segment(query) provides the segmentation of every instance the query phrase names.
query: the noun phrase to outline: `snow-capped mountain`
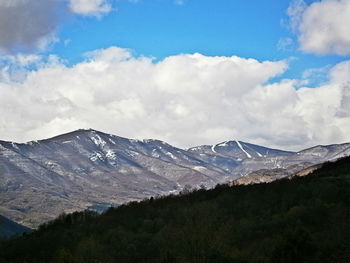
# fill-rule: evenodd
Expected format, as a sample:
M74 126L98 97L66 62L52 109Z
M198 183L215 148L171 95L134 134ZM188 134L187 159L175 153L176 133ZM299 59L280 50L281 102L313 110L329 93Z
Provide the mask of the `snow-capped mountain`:
M271 156L280 155L289 155L293 153L293 152L272 149L256 145L235 140L236 141L228 141L214 145L207 145L190 148L189 151L198 153L202 153L219 155L231 158L232 157L238 160L242 160L247 158L249 159L254 158Z
M153 196L180 192L186 185L212 187L219 183L225 183L260 169L286 168L297 164L302 169L308 166L344 156L350 155L350 144L319 146L305 150L296 153L268 148L239 141L229 141L213 145L205 145L187 149L180 149L158 140L135 140L120 137L93 130L79 130L45 140L28 142L24 144L0 141L0 184L2 195L0 206L3 215L26 226L35 227L39 224L55 217L62 212L69 212L89 208L101 210L111 205L117 205L133 200L138 200Z

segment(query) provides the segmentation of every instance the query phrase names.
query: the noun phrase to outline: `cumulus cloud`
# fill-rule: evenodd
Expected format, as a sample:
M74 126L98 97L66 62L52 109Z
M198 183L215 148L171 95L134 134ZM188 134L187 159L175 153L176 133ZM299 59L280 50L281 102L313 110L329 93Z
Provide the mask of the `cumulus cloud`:
M306 52L320 54L327 54L350 55L350 0L324 0L313 3L308 7L303 0L295 0L288 9L287 13L290 17L291 26L298 35L301 50Z
M0 84L0 139L23 141L48 137L79 128L92 128L127 137L138 138L156 138L165 140L178 146L186 147L208 143L214 143L235 138L264 145L292 149L298 149L320 143L334 143L350 140L350 84L350 61L341 63L330 69L328 82L324 85L312 89L305 87L298 89L300 82L296 80L271 81L274 77L284 72L288 66L285 61L260 61L236 57L210 57L199 54L186 54L168 57L156 63L149 57L136 57L128 50L115 47L86 53L86 60L72 66L66 66L58 57L42 58L41 64L36 60L37 69L33 70L24 65L17 67L22 69L22 79L14 79L14 74L3 69Z
M111 4L106 0L70 0L69 7L71 11L77 14L87 16L94 16L99 17L105 14L111 12L112 8Z

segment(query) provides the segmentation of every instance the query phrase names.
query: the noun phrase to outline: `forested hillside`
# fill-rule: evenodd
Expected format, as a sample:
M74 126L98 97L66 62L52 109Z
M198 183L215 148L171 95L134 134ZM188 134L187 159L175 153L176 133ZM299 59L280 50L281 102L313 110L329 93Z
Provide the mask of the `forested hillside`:
M103 263L116 262L179 262L184 263L227 262L281 262L285 263L306 262L338 263L336 262L350 262L350 157L332 163L328 163L308 176L281 180L268 184L229 187L225 185L218 186L212 190L187 191L178 196L161 197L133 203L110 209L102 215L89 211L64 215L49 223L41 226L36 232L0 243L0 262L47 262Z

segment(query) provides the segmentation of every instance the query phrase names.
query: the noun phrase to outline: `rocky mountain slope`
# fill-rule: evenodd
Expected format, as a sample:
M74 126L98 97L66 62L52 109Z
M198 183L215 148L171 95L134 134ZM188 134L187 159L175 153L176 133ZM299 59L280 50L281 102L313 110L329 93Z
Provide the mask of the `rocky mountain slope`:
M296 172L312 165L344 156L350 155L350 144L323 146L318 146L298 152L294 152L272 149L239 141L229 141L214 145L205 145L187 149L180 149L158 140L136 140L124 138L92 130L79 130L49 139L22 144L11 142L0 141L0 185L1 189L0 210L1 214L17 222L30 227L36 227L41 223L51 219L63 212L70 212L90 208L100 211L110 206L115 206L133 200L140 200L147 197L179 192L187 185L194 187L204 186L208 188L217 184L229 182L258 170L263 169L285 169L289 167L294 167Z
M228 184L233 185L244 185L264 183L269 183L279 179L285 178L286 177L291 178L295 176L304 176L311 173L323 164L312 165L312 163L307 163L303 162L303 163L296 164L289 166L285 168L265 169L261 169L253 172L249 174L236 179Z

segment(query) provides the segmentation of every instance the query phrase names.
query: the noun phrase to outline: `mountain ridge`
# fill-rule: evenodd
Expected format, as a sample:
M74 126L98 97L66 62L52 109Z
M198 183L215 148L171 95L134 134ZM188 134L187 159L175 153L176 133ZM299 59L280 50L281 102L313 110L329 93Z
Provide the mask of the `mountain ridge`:
M0 207L4 216L29 227L34 228L40 224L55 217L60 213L78 211L91 207L116 206L134 200L140 200L153 196L177 193L187 186L212 188L216 185L229 182L261 169L286 169L290 166L299 165L300 171L308 166L344 156L350 155L350 144L344 144L325 146L318 146L296 152L273 149L240 141L228 141L212 145L204 145L185 149L177 148L163 141L150 139L140 140L130 139L89 129L81 129L46 139L24 143L0 141L0 185L5 197L0 202Z
M95 132L123 139L137 141L157 141L165 143L170 144L164 141L157 139L148 138L142 139L129 138L101 131L91 128L82 128L56 135L46 138L35 140L31 140L24 142L18 142L10 140L1 140L0 138L0 143L12 143L21 145L38 143L39 142L43 142L60 138L64 136L81 132ZM233 140L223 141L213 145L207 144L200 145L184 148L173 146L174 147L185 150L189 150L200 147L205 146L220 146L220 144L228 143L237 142L243 143L249 145L257 146L268 149L286 152L295 153L319 147L326 147L344 145L349 145L350 148L350 142L345 142L329 144L320 144L305 148L296 151L288 150L284 150L262 146L235 139L231 139Z

